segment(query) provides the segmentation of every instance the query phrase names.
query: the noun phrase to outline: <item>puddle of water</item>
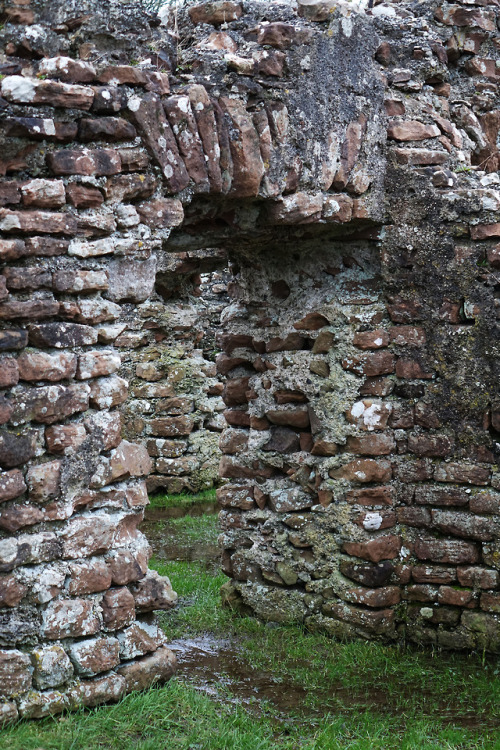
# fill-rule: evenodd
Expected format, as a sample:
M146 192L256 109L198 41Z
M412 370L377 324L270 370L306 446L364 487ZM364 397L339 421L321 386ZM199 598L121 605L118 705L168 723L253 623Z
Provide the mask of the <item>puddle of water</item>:
M372 710L384 714L391 714L402 709L389 700L386 691L376 689L361 691L339 685L332 685L325 689L307 690L302 686L267 672L253 668L244 657L237 642L226 639L218 639L207 634L201 637L180 639L172 642L168 646L177 654L178 664L177 676L191 683L194 687L218 700L242 704L259 715L266 706L271 706L283 721L294 715L313 722L320 721L327 713L336 714L350 710ZM500 727L500 720L491 716L487 720L473 712L460 712L442 702L430 716L437 715L451 725L465 728Z
M308 692L300 686L285 682L269 673L254 669L243 658L236 645L228 640L219 640L206 635L195 639L182 639L169 643L169 647L176 653L178 660L177 676L190 682L198 689L214 697L249 706L260 712L264 702L268 702L281 713L287 714L303 705Z
M197 561L219 564L220 550L215 541L202 539L198 540L189 538L179 530L172 527L165 523L146 521L141 524L140 528L147 538L156 557L162 560Z

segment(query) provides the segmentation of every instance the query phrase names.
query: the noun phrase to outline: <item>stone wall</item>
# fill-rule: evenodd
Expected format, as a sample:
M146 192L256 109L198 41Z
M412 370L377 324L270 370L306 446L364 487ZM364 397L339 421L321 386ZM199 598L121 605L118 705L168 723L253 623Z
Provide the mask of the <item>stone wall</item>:
M0 321L0 417L0 675L4 718L40 716L79 704L94 705L171 675L175 664L151 613L176 602L168 580L147 570L148 544L138 529L149 489L201 487L213 461L200 442L218 438L222 394L228 427L221 437L221 518L226 600L272 620L294 620L339 636L402 638L449 647L499 650L498 405L498 238L500 231L498 179L497 3L381 3L361 13L343 2L302 0L296 9L288 4L214 2L183 10L175 38L134 4L32 0L32 5L12 4L3 13L1 73L2 143ZM227 266L232 273L217 338L203 308L204 274ZM218 383L199 332L208 328L217 350Z

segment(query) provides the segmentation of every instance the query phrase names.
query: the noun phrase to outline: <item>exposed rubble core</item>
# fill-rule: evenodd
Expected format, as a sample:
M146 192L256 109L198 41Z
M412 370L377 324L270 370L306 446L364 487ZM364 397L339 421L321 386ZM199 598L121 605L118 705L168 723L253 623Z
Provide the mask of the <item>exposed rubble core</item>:
M500 214L498 67L500 1L355 3L315 0L281 3L215 1L181 9L174 34L137 4L91 0L21 0L3 5L1 73L0 304L0 703L2 720L42 716L83 704L93 706L171 676L176 664L152 613L176 604L169 580L148 569L149 545L138 528L150 491L196 489L213 484L220 439L221 514L225 601L273 621L295 621L339 637L366 637L500 652L500 397L498 393Z

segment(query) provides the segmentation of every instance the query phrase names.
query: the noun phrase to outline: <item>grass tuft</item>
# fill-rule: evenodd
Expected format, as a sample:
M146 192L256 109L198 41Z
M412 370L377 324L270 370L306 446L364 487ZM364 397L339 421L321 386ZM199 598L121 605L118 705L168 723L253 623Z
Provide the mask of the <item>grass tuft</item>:
M183 493L178 495L158 494L150 496L150 507L155 508L189 508L195 505L211 504L216 502L216 488L211 488L196 494Z

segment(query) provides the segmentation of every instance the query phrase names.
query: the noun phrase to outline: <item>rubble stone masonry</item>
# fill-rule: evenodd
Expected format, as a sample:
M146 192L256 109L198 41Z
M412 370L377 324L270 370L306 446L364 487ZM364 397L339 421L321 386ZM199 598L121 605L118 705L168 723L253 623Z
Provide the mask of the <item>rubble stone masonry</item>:
M0 73L0 232L0 716L6 721L106 702L172 676L176 661L154 619L154 611L176 605L170 582L148 569L149 545L139 528L150 491L196 489L214 484L219 451L221 521L225 602L273 621L293 621L335 636L406 640L449 648L500 651L500 400L498 389L500 293L499 0L388 2L361 11L340 0L300 0L293 4L217 0L180 9L174 33L135 3L93 0L9 0L2 5Z

